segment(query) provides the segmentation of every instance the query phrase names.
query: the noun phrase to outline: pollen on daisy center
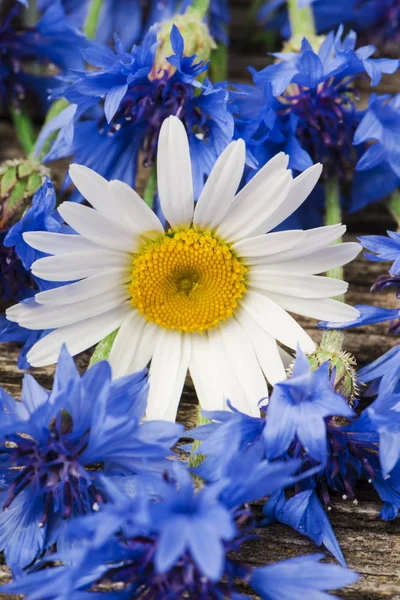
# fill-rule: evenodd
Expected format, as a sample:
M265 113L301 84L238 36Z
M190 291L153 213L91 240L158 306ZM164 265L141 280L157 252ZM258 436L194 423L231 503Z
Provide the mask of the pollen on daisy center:
M247 269L234 254L227 244L218 240L211 232L198 232L190 228L175 233L171 232L145 245L142 251L134 258L130 290L133 306L138 309L147 321L153 322L166 329L175 329L188 332L201 332L215 327L221 322L231 317L246 289L245 277Z

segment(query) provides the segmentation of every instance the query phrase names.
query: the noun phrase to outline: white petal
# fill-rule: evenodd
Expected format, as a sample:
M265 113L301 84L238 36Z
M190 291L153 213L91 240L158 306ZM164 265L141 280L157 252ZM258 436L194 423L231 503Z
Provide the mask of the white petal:
M268 202L267 198L269 189L285 174L288 165L289 157L281 152L268 161L260 171L256 174L236 196L232 207L232 211L227 214L227 220L236 220L237 215L253 208L255 204L260 205L261 202L265 206Z
M283 202L279 204L274 212L268 216L266 220L258 226L251 234L254 235L270 231L280 224L300 207L307 198L315 186L319 179L322 171L322 165L318 163L314 165L302 173L293 180L291 189Z
M210 347L213 349L210 357L214 362L223 388L223 393L226 407L228 399L232 405L243 413L253 416L259 416L259 409L255 403L249 403L247 397L246 393L239 381L237 374L230 360L226 353L224 342L221 333L220 328L209 331Z
M164 233L164 229L160 221L156 215L147 205L141 197L129 186L126 183L116 180L110 182L109 187L109 192L113 202L114 210L118 211L118 216L126 222L131 230L138 234L141 234L146 236L152 238Z
M140 371L146 367L150 361L154 351L160 328L159 326L153 323L147 322L142 331L135 355L132 358L128 371L130 373Z
M249 285L267 292L274 292L302 298L324 298L336 296L346 293L348 287L348 283L337 279L310 275L299 275L295 273L288 273L270 270L252 268L248 274L247 280Z
M133 357L137 351L140 339L145 323L143 316L133 309L123 323L120 328L114 342L108 359L112 367L112 373L113 379L124 376L129 373L129 368L132 361Z
M196 206L193 219L194 226L199 229L213 229L220 223L236 199L235 194L240 183L244 168L246 151L244 142L240 139L229 144L226 149L222 152L214 166L205 184L202 192Z
M146 414L148 420L158 420L165 419L166 415L170 415L177 410L189 362L189 357L183 352L184 340L184 336L178 331L168 331L160 328L156 345L150 367L149 376L149 393Z
M87 299L71 304L63 306L49 306L38 304L34 304L18 305L23 308L18 317L18 322L22 327L33 330L48 329L53 329L67 326L74 323L80 322L106 312L124 303L129 296L129 292L127 288L120 287L106 292L94 300L92 299Z
M95 275L74 283L41 292L35 295L35 301L44 305L64 305L95 297L107 291L120 286L131 278L131 270L120 268L100 272Z
M240 310L236 312L236 317L246 332L251 342L261 367L268 381L273 385L287 378L284 365L275 339L260 327L245 310Z
M237 255L245 260L245 259L253 257L259 257L275 255L289 249L298 244L300 244L305 237L305 232L300 230L295 230L291 231L285 231L272 233L251 238L247 238L239 241L232 245L232 249Z
M131 311L131 307L126 305L122 305L106 313L72 325L55 330L35 344L28 353L27 358L30 363L33 367L40 367L56 363L62 346L65 343L71 355L73 356L91 347L119 327L126 316Z
M287 369L292 365L295 359L295 356L291 354L278 345L277 344L278 351L283 364L284 368Z
M226 355L237 375L239 381L245 393L249 405L254 405L258 407L268 396L268 390L266 382L252 345L245 331L242 327L239 322L234 319L230 319L223 324L220 328L220 332L223 340Z
M168 421L175 421L187 373L190 362L191 352L191 336L183 335L182 342L182 352L180 366L175 381L175 385L169 405L168 403L168 408L165 414L164 419Z
M137 251L139 244L138 236L133 233L123 221L117 223L101 213L88 207L67 201L60 205L58 211L65 221L76 231L91 241L104 247L123 252L133 252Z
M25 242L35 249L45 253L54 255L63 254L68 254L80 252L99 250L100 246L79 235L74 235L37 231L23 233L23 238Z
M188 137L184 126L179 118L171 116L163 122L159 136L157 160L157 182L161 208L166 219L173 228L189 226L192 220L194 206L192 173Z
M101 249L97 251L85 252L73 254L45 257L34 262L31 268L32 273L36 276L45 280L58 282L73 281L94 275L107 270L117 268L128 268L132 258L126 254Z
M222 410L224 407L224 396L221 379L217 369L217 364L214 358L215 349L210 341L207 333L201 335L197 334L192 335L192 345L191 360L189 365L189 369L200 405L203 410Z
M115 219L115 210L110 201L108 190L108 181L96 172L85 166L74 163L69 166L69 174L73 183L86 200L98 211Z
M339 225L326 226L304 231L304 237L299 244L295 244L291 249L284 250L277 255L271 257L266 257L264 262L268 263L285 262L294 258L296 259L307 255L315 253L322 249L328 247L342 237L346 230L346 226L338 224ZM273 234L267 234L268 236Z
M330 298L318 299L312 299L296 298L289 296L272 293L268 293L272 300L290 312L307 317L319 320L344 323L353 321L359 317L359 311L355 308L342 302Z
M284 262L268 263L261 261L254 269L263 267L273 270L281 270L289 273L306 274L312 275L325 272L329 270L346 264L352 261L360 253L361 249L360 244L353 242L348 242L340 244L333 245L302 257L294 258Z
M280 204L285 200L290 191L292 183L292 176L290 171L279 171L271 180L270 185L266 186L263 195L259 197L250 205L242 206L242 203L236 202L232 209L226 216L219 226L217 232L223 239L230 241L235 241L246 237L255 236L254 231L266 218L270 214L275 211Z
M280 306L268 297L249 289L241 302L243 309L247 311L254 320L268 333L277 340L290 348L295 349L298 343L302 350L308 353L314 351L315 345L311 338L293 318Z

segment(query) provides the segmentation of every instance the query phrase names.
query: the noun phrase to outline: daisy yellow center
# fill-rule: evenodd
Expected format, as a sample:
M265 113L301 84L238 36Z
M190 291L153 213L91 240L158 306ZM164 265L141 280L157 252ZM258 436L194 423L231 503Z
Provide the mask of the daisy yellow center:
M231 317L238 302L246 290L245 277L247 269L234 254L228 245L215 238L210 232L203 233L190 229L168 234L146 244L141 252L134 257L130 290L133 305L144 317L147 321L153 322L166 329L174 329L189 332L201 332L215 327L221 322Z

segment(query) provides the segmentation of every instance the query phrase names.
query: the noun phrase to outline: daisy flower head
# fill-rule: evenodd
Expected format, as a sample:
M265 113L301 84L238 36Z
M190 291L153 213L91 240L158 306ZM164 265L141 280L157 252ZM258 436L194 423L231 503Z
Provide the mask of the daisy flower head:
M162 210L168 225L166 231L155 214L130 187L119 181L107 181L86 167L71 165L70 172L73 182L93 208L66 201L59 208L60 214L78 235L29 232L24 234L24 240L35 248L52 255L38 260L32 266L33 275L52 281L71 281L67 285L37 294L32 301L10 307L7 317L29 329L45 328L54 330L30 350L28 360L33 367L55 363L62 344L74 355L90 347L119 328L109 358L115 378L140 370L150 362L150 385L147 409L147 418L175 419L186 374L189 369L202 408L217 410L225 408L227 399L245 413L258 415L260 401L268 397L267 379L272 385L286 377L278 342L294 350L299 345L305 353L314 351L314 342L287 311L313 318L343 322L357 319L358 310L330 298L343 294L348 287L345 282L315 275L349 262L360 252L358 243L332 244L344 234L345 227L338 225L303 231L270 232L304 201L320 177L322 166L316 164L295 179L287 168L289 158L282 153L276 156L237 194L245 163L245 145L242 139L232 142L219 157L195 206L188 139L184 126L177 117L169 117L162 126L158 152L158 190Z

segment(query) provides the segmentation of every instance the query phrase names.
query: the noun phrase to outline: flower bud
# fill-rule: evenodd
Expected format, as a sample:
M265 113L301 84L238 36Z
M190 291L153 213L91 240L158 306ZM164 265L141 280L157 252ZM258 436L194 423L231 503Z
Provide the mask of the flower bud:
M161 23L158 35L159 46L157 52L155 64L153 70L153 78L161 77L166 70L172 76L176 69L166 59L173 54L170 38L173 25L178 28L184 40L184 56L188 57L196 55L200 61L209 61L211 53L217 46L210 34L207 25L204 23L200 14L196 9L189 9L184 14L176 15L171 19Z
M305 35L294 35L288 40L284 43L282 51L286 53L299 53L301 49L302 43ZM326 37L322 35L307 35L307 40L310 44L314 52L318 53Z
M50 172L35 159L17 159L5 161L0 167L0 231L4 231L8 229L20 219L29 205L30 200L42 184L44 176Z
M325 335L321 343L312 354L308 356L312 368L316 369L324 363L330 362L330 373L335 372L335 378L334 387L336 392L344 396L350 405L354 404L358 391L356 368L356 361L353 355L341 349L343 338L343 333L339 331L330 331L329 335Z

